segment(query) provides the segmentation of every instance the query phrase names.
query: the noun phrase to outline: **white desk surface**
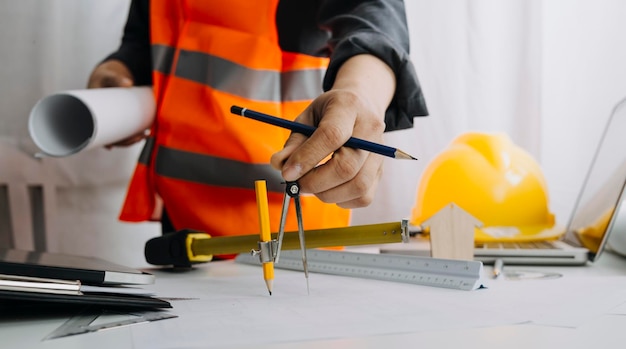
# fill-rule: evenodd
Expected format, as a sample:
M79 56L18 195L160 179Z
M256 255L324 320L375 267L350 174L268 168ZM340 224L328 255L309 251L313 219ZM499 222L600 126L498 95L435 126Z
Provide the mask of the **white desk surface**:
M307 295L303 273L277 269L273 296L268 296L259 267L238 264L233 261L214 262L183 272L152 270L157 276L157 283L149 287L161 298L170 298L174 308L170 310L177 318L115 328L103 331L48 340L43 339L68 320L71 315L47 314L0 314L0 347L5 348L267 348L404 348L409 347L432 348L566 348L621 347L626 341L626 258L606 253L596 263L581 267L545 267L505 266L503 278L487 281L488 288L471 291L465 291L318 274L310 274L311 293ZM520 271L530 279L515 280L509 276ZM553 273L563 275L557 278L538 278ZM487 274L491 267L485 266Z

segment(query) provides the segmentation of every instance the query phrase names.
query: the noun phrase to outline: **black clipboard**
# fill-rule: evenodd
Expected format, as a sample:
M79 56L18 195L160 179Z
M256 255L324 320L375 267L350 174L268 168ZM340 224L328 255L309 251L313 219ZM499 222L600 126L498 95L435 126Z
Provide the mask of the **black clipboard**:
M129 293L124 287L154 283L154 275L96 258L55 253L26 251L0 248L0 309L31 306L97 306L101 308L134 308L139 309L172 307L168 301L155 297L148 293L140 294ZM89 291L84 291L83 285L89 287ZM16 280L21 285L12 285Z
M0 274L67 280L79 280L82 284L97 285L144 285L154 283L154 275L136 269L121 265L98 258L68 254L0 248Z

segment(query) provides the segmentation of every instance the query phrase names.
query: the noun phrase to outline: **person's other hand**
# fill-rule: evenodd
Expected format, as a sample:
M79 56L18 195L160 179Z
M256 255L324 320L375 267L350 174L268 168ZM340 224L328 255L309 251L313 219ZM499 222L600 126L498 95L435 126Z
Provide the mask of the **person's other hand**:
M89 78L87 88L132 87L134 84L132 74L125 64L118 60L109 60L100 64L94 69ZM105 148L110 149L113 147L124 146L129 146L138 142L146 138L147 134L147 131L142 131L122 140L112 144L106 145Z
M291 134L282 150L274 154L271 159L271 166L282 171L283 178L287 181L298 181L303 192L314 194L324 202L335 203L344 208L355 208L367 206L372 202L377 186L382 174L383 159L381 155L362 150L341 146L352 136L374 142L382 143L385 126L384 121L384 110L376 112L377 108L369 104L365 98L348 89L333 89L321 95L301 114L296 118L296 122L317 126L317 129L310 138L296 132ZM329 160L321 162L330 156Z
M125 64L118 60L108 60L95 67L89 78L87 88L120 87L130 87L134 85L132 74Z

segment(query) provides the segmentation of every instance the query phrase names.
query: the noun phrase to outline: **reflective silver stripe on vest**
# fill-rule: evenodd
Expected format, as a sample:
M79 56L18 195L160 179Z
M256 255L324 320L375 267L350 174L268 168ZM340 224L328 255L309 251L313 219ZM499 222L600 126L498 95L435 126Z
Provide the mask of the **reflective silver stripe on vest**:
M308 69L304 70L295 70L281 73L281 82L282 90L281 95L282 101L291 101L312 100L319 96L323 91L322 83L325 72L325 69Z
M268 191L284 193L285 187L280 172L274 169L268 164L251 164L229 159L221 158L159 146L157 154L155 169L156 173L161 176L215 186L249 189L254 189L254 182L259 179L266 180Z
M282 73L272 70L252 69L222 58L195 51L180 50L174 73L175 76L197 82L217 90L251 100L279 102L284 101L296 101L311 100L323 93L322 80L326 69L307 69L291 71Z
M162 45L152 45L151 49L152 57L152 61L153 69L164 74L169 74L172 68L172 64L174 56L175 50L173 47Z

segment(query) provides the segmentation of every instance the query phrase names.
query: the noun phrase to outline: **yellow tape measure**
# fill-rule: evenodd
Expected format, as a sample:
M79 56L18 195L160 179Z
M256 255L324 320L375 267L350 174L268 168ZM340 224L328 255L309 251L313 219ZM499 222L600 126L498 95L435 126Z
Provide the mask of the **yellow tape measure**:
M350 246L372 244L395 243L405 241L402 236L408 236L407 222L387 223L339 228L312 230L305 230L307 248L331 247L340 246ZM194 234L191 238L190 246L191 252L194 256L201 256L227 254L235 254L249 251L257 247L259 239L258 234L239 236L210 238L205 234L201 236ZM282 250L292 250L300 248L297 231L285 233ZM271 239L276 239L278 234L274 233Z
M245 253L258 248L259 234L222 237L213 237L203 232L188 230L182 230L152 239L145 244L145 255L148 263L156 265L173 265L177 267L188 267L193 263L210 261L213 255L223 255ZM408 220L397 222L384 223L337 228L310 230L305 231L307 248L313 248L343 246L350 246L407 242L409 237ZM294 250L300 248L298 236L298 231L284 233L282 250ZM277 233L272 233L272 239L277 239Z

